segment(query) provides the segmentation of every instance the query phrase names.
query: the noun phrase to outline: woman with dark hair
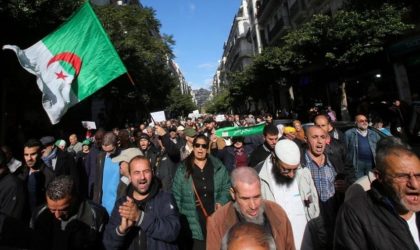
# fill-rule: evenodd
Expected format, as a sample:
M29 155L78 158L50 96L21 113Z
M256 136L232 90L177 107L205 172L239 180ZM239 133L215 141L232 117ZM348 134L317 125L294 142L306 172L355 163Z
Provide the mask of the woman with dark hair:
M198 135L193 142L193 151L179 166L176 172L172 188L173 194L177 203L181 216L182 226L180 240L180 249L205 249L206 227L206 219L219 207L227 203L230 199L229 191L230 185L229 175L225 167L220 160L208 154L209 140L205 135Z

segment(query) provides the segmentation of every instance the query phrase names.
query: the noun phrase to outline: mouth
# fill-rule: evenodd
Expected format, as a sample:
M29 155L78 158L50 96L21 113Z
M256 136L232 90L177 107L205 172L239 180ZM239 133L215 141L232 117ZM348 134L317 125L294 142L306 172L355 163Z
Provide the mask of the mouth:
M414 192L412 193L406 193L405 198L406 196L407 201L410 203L419 203L420 201L420 193Z

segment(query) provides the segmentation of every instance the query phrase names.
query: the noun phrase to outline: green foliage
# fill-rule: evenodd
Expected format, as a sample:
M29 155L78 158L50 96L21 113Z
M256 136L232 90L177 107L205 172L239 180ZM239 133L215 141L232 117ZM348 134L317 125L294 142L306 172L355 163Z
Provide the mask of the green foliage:
M224 90L213 98L212 100L208 101L205 105L205 109L207 113L214 113L212 114L219 113L227 113L230 109L231 106L230 101L230 94L228 90Z
M139 95L140 101L148 110L161 110L166 108L170 103L168 98L162 98L169 96L171 90L177 87L178 83L176 78L172 74L167 64L169 59L172 58L172 51L170 47L174 42L171 36L164 36L163 40L159 34L160 24L155 17L155 10L148 8L142 9L135 5L130 5L126 6L109 6L95 7L96 11L119 54L136 84L136 87L141 94Z
M198 109L192 100L192 96L189 94L182 94L179 88L173 88L170 93L169 97L169 106L167 107L167 111L171 112L172 117L177 117L181 116L185 117L194 110Z

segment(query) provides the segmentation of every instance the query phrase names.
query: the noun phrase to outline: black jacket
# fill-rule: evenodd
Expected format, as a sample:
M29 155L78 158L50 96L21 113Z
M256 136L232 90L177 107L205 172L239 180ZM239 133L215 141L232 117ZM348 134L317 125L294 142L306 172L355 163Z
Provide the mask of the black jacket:
M17 219L21 219L23 215L24 208L26 204L26 194L23 182L7 170L0 175L0 213L13 217Z
M377 181L373 181L371 190L366 192L362 191L343 204L337 218L335 229L334 249L403 249L407 250L412 249L418 249L410 232L406 221L400 217L396 211L393 203L388 197L384 195L383 186ZM416 213L416 222L418 229L420 225L420 213Z
M46 205L41 206L34 214L31 223L32 232L31 243L31 248L44 250L53 249L62 250L103 249L102 240L102 235L108 220L108 216L106 210L101 206L87 200L75 205L75 215L70 218L65 226L60 221L55 218Z

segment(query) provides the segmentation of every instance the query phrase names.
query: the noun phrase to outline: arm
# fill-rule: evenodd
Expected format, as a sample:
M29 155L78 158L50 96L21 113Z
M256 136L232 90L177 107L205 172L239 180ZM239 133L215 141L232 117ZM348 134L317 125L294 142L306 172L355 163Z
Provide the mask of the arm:
M214 214L208 218L207 221L207 229L206 248L208 250L219 250L221 246L222 238L223 237L222 232L221 232L217 229L220 228L220 225L218 226L214 216Z
M229 174L226 168L220 161L218 162L223 165L222 166L219 170L219 174L214 177L220 179L220 187L216 187L219 191L215 194L217 195L215 201L216 205L218 203L222 205L223 205L230 201L231 197L229 192L231 185Z

